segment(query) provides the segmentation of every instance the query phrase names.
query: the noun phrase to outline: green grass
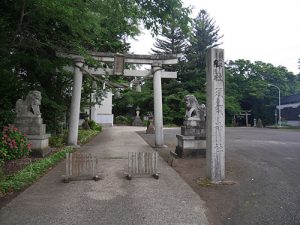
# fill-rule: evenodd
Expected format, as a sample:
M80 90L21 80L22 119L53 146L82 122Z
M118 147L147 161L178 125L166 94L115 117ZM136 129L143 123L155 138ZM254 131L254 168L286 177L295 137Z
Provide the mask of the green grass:
M76 150L72 147L64 147L64 148L53 154L45 158L36 161L28 165L23 169L10 176L4 177L6 176L1 176L2 178L0 181L0 197L12 192L18 191L28 186L33 183L46 173L50 169L58 163L61 159L65 158L65 154ZM78 136L78 140L79 144L84 144L88 142L92 138L97 135L101 131L89 130L80 130Z
M81 145L86 143L98 134L101 132L97 130L79 130L78 135L78 144L80 144Z
M53 154L46 158L41 159L34 162L28 165L23 169L10 176L6 177L7 178L1 181L0 182L0 197L2 194L2 196L10 192L18 191L19 190L33 183L34 182L43 175L47 171L51 168L59 161L63 158L65 157L66 153L73 152L75 148L69 147L65 147L65 148L56 153Z

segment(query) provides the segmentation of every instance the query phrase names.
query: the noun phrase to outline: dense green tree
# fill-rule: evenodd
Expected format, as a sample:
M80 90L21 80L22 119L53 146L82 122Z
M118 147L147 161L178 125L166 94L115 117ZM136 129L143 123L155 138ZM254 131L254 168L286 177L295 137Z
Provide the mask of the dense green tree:
M212 47L216 47L220 44L220 40L222 37L219 33L219 27L215 23L214 19L210 17L208 13L204 10L200 10L197 16L193 21L192 26L192 31L189 40L190 45L189 46L186 54L187 62L183 71L179 76L179 80L184 83L184 87L188 92L193 93L199 92L204 94L205 90L205 80L206 74L205 70L206 64L206 52L208 48Z
M156 38L156 42L154 44L154 48L151 48L152 52L156 54L172 54L185 53L185 49L187 48L187 40L180 27L179 27L169 26L171 27L166 27L163 31L161 35L163 37L159 38Z
M194 94L200 102L205 102L205 92L204 88L205 78L205 55L208 47L214 47L218 45L218 41L222 37L218 36L219 28L215 26L215 23L204 10L201 10L196 18L189 23L188 30L186 30L187 26L183 29L176 24L178 23L171 23L162 29L159 38L157 38L152 51L157 54L176 54L181 53L183 56L177 65L169 66L165 66L164 69L172 71L178 71L178 80L163 80L162 83L163 101L164 123L181 125L184 117L184 106L183 97L187 94Z
M5 102L0 100L0 119L3 123L12 122L12 110L16 99L22 97L31 89L37 89L41 91L43 96L42 109L43 116L48 126L52 130L58 119L64 117L70 101L72 80L72 75L64 71L63 68L69 61L60 57L59 52L71 52L85 56L87 64L97 66L94 61L89 58L88 51L94 51L127 52L130 46L124 40L129 36L133 36L139 33L138 24L143 20L146 27L152 30L154 34L172 20L171 14L177 13L183 17L187 16L188 9L183 8L180 0L154 1L132 0L101 0L93 1L71 0L2 0L0 4L0 75L11 78L3 80L3 87L11 87L14 91L14 95L8 95L5 88L0 89L0 95L9 97ZM89 81L84 84L89 85Z
M300 93L300 83L296 76L284 67L280 66L276 67L269 63L266 63L259 61L252 63L248 60L238 60L234 61L229 61L226 66L226 99L225 97L226 105L227 124L229 123L232 117L242 111L251 111L252 117L250 118L261 118L265 124L271 124L275 121L273 117L275 108L278 103L278 91L276 88L268 87L268 84L272 84L277 86L280 88L282 97L283 96Z

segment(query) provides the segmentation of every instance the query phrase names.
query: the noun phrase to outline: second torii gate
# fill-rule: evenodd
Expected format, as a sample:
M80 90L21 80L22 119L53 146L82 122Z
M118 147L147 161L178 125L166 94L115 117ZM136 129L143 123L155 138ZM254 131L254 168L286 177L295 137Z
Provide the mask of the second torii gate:
M84 65L84 58L78 55L66 54L62 54L66 57L74 59L75 64L74 69L73 87L72 92L71 108L68 139L68 145L77 145L78 131L80 107L81 96L82 78L84 70L93 75L120 75L138 77L146 77L153 76L154 104L154 114L155 136L155 143L156 147L164 147L163 124L162 95L161 78L177 78L177 72L167 72L162 69L162 65L170 65L178 63L178 55L143 55L127 54L123 55L111 53L91 53L91 56L99 62L114 63L114 69L108 69L98 68L100 69L89 68ZM132 70L124 69L125 63L130 64L146 64L151 65L151 71L145 70Z

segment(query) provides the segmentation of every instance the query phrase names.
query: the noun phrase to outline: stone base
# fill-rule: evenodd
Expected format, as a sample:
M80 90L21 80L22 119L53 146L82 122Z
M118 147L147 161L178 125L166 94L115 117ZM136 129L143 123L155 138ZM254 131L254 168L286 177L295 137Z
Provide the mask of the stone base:
M200 121L200 119L198 118L187 118L189 119L185 119L183 123L184 126L200 126L204 128L205 128L205 121Z
M140 117L135 117L135 118L132 124L134 126L144 126L144 124Z
M31 151L30 155L34 157L45 157L51 153L52 149L48 147L47 148L41 149L31 149Z
M146 134L155 134L155 127L154 126L150 124L147 129L146 132Z
M29 141L32 145L31 146L31 155L39 157L44 157L50 153L51 151L48 144L49 142L49 137L52 135L48 134L43 134L45 135L27 135Z
M182 126L181 129L181 135L186 136L194 136L198 137L203 138L205 139L206 135L205 125L204 127L202 126Z
M202 158L206 158L206 149L184 149L180 148L182 147L176 146L175 152L178 156L178 157L182 158L192 156L200 156Z
M42 118L38 117L17 117L15 121L15 125L22 133L30 135L35 135L46 134L46 125L41 123L43 122Z
M205 157L206 153L206 142L205 138L201 138L194 136L188 136L180 135L176 135L178 142L178 144L176 148L176 155L177 153L179 157L185 157L191 155L200 155L204 157Z

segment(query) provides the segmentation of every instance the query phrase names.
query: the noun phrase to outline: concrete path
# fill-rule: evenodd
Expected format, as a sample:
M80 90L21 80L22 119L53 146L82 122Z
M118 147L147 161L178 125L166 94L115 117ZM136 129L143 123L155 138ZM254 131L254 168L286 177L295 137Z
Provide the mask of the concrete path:
M127 168L127 151L153 151L135 131L145 130L145 128L129 127L114 127L106 129L89 143L82 147L80 151L94 153L100 158L99 170L104 172L104 179L97 182L93 181L73 181L66 184L61 181L61 177L65 172L65 162L61 162L47 174L0 210L0 225L45 224L51 224L60 225L64 224L81 225L90 224L117 225L141 225L145 224L158 225L170 224L175 225L204 225L208 224L205 214L205 204L196 193L183 181L181 177L159 157L160 178L157 180L151 177L134 178L130 181L126 180L124 174L124 168Z

